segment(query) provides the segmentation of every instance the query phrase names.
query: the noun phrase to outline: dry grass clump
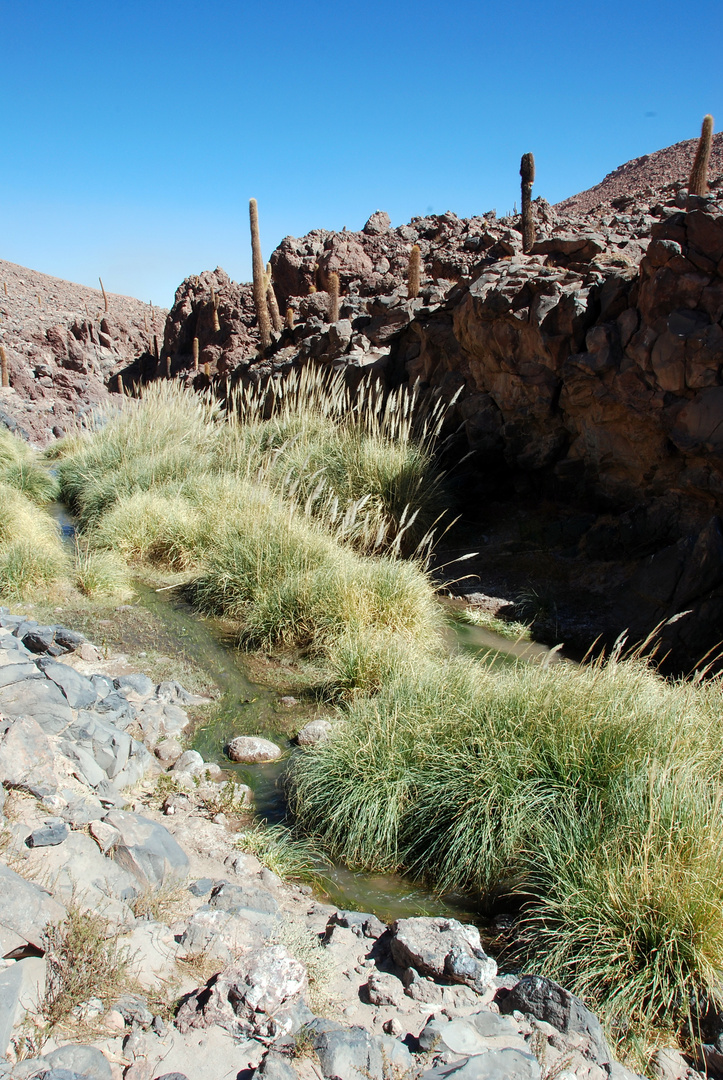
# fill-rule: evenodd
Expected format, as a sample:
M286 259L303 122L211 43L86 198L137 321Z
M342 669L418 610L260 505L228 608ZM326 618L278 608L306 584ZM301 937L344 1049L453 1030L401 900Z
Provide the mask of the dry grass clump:
M107 1008L124 990L132 988L132 958L127 949L119 944L116 935L109 933L108 922L99 915L71 906L64 921L48 928L45 934L45 954L47 962L46 989L39 1011L47 1026L52 1029L67 1022L76 1007L94 997L99 998Z

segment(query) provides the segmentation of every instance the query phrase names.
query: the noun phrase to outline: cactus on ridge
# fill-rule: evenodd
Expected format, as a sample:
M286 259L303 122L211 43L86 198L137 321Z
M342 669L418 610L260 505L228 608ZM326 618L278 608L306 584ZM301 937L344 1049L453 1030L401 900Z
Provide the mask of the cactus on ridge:
M407 291L409 299L413 299L419 296L421 277L421 251L418 244L414 244L410 253L408 265L408 286Z
M272 271L271 264L267 262L266 269L266 292L267 302L274 331L279 332L283 329L283 325L272 281Z
M521 204L523 252L528 253L535 241L535 228L531 200L532 186L535 179L535 161L532 153L527 153L522 156L520 168L521 184Z
M266 280L265 269L261 249L258 220L258 210L256 198L252 198L249 203L250 225L252 246L253 296L256 312L262 352L266 350L271 344L271 326L266 293Z
M212 286L211 288L212 317L213 323L213 332L217 334L220 330L220 325L218 313L219 300Z
M328 276L329 308L328 314L330 323L336 323L339 319L339 278L337 272L331 272Z
M0 382L3 387L10 387L9 378L7 356L4 345L0 345Z
M708 194L708 169L711 152L714 121L712 115L708 114L703 119L701 132L690 176L688 187L688 195L702 196Z

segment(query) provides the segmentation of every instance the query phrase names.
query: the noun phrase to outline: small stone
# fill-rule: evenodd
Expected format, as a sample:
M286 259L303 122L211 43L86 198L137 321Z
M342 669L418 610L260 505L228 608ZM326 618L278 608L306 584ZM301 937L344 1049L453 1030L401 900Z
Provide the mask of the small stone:
M88 642L83 642L75 651L77 656L84 661L92 663L97 662L102 659L102 655L98 649Z
M289 708L294 706L298 704L298 700L294 697L290 695L285 695L280 698L280 703L285 707Z
M311 721L300 730L297 735L297 741L299 745L304 746L313 745L328 739L332 729L332 723L326 720L320 718Z
M54 846L61 844L68 836L70 831L68 825L64 821L54 820L32 831L25 841L26 845L31 848Z
M384 1022L383 1027L384 1032L396 1038L400 1037L403 1033L403 1028L397 1017L392 1017L392 1018Z
M102 820L98 820L90 822L89 829L90 834L97 843L103 853L106 854L114 849L120 840L120 832L110 824Z
M154 749L154 753L159 762L165 768L169 768L182 757L183 749L178 740L171 738L165 738L158 743Z
M117 1009L111 1009L108 1013L105 1019L105 1023L108 1028L112 1030L121 1031L125 1030L125 1020L122 1014Z

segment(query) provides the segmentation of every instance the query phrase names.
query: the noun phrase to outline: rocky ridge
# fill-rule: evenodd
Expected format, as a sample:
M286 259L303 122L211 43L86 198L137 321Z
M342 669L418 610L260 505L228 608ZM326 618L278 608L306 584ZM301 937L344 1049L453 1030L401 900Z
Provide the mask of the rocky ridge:
M435 1080L452 1074L468 1080L538 1080L554 1074L568 1080L631 1080L635 1075L614 1060L598 1020L566 989L543 978L501 973L483 947L477 928L450 918L412 917L386 926L372 914L340 910L314 897L309 887L284 883L234 842L234 824L212 804L221 787L218 770L178 743L192 698L175 682L156 684L117 657L104 657L94 646L64 626L42 626L0 610L0 871L3 898L0 927L0 1076L13 1080L120 1080L214 1080L223 1075L302 1080L382 1080L397 1075ZM132 954L135 988L105 1001L93 995L77 1004L68 1024L40 1045L35 1024L53 962L47 932L73 908L103 915L111 935ZM670 1048L655 1058L660 1078L697 1077L690 1063ZM169 984L180 1005L162 1016L158 1004ZM157 779L166 769L175 780L172 791L159 801ZM699 1052L710 1065L717 1051L711 1043Z
M10 388L0 388L0 422L30 441L44 446L109 399L109 391L117 392L117 375L129 382L128 372L154 363L154 339L161 340L167 312L129 297L108 293L108 312L101 292L0 260L0 342L7 354Z

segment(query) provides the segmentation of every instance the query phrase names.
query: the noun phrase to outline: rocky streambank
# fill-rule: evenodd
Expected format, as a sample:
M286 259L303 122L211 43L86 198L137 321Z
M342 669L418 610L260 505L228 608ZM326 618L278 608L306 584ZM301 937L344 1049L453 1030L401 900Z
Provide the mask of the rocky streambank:
M0 880L3 886L0 913L0 1076L21 1080L44 1076L51 1080L141 1080L254 1076L283 1080L310 1077L346 1080L458 1076L467 1080L633 1077L614 1057L597 1019L565 988L537 976L502 972L485 950L477 927L448 918L412 917L385 926L374 914L341 910L316 897L309 886L282 881L245 848L233 816L249 802L249 791L237 787L230 807L220 770L181 745L193 699L176 681L156 683L62 625L43 626L0 609ZM128 962L114 985L95 956L68 953L78 942L62 928L95 925L102 919L98 950L109 941ZM655 1075L667 1078L696 1077L692 1061L667 1048L653 1057ZM68 987L68 966L92 965L98 961L98 986L74 973L72 1007L59 1019L56 1004ZM718 1051L713 1044L700 1047L700 1063L715 1070ZM53 1004L57 1022L47 1026Z

